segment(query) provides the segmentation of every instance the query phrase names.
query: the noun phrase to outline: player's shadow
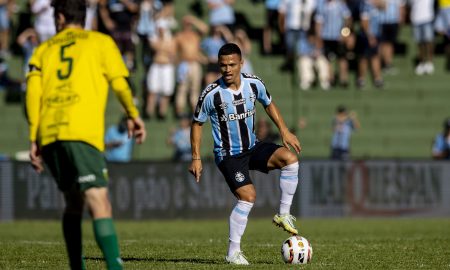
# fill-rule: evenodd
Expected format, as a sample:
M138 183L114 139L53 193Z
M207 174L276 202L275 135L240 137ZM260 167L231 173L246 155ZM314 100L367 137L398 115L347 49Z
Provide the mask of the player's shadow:
M123 262L162 262L183 263L187 263L208 264L221 264L225 263L220 260L205 259L199 258L146 258L126 257L122 257ZM104 258L100 257L85 257L85 260L104 261Z

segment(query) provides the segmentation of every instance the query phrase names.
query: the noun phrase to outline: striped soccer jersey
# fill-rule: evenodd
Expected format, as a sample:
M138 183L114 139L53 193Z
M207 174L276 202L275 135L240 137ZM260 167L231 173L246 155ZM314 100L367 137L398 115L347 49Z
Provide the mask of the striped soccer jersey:
M221 78L206 87L200 95L194 115L194 120L203 123L210 119L212 127L212 134L214 141L214 148L215 160L217 164L227 156L233 156L247 151L253 147L256 142L255 127L256 99L265 107L271 104L271 97L266 88L262 80L253 75L241 73L241 84L238 90L232 90L227 87Z

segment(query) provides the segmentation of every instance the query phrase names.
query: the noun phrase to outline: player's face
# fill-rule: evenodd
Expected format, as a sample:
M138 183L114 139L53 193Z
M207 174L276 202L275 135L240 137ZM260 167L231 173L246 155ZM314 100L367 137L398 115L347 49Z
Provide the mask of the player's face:
M219 57L219 61L220 71L223 79L226 84L230 87L235 86L239 87L240 83L240 77L241 69L243 62L242 58L237 54L233 54L229 55L222 55Z

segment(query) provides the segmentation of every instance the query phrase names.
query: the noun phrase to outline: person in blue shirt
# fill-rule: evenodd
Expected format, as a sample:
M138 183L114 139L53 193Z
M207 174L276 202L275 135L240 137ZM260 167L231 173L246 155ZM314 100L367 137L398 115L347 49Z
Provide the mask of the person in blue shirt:
M432 155L433 159L444 159L449 160L450 158L450 118L446 118L444 122L444 128L443 132L437 135L434 140L432 148Z
M337 107L336 114L332 121L333 134L331 144L331 159L336 160L348 160L350 157L350 141L353 131L360 128L360 124L355 112L348 113L346 107L342 105Z
M191 161L191 156L190 133L190 118L187 114L180 116L179 125L177 128L172 131L167 141L168 145L173 146L174 150L173 161Z
M229 264L249 264L243 255L240 246L241 238L245 230L249 215L256 198L256 191L250 177L249 170L258 170L265 173L274 169L281 169L280 184L281 196L279 213L274 216L273 222L292 234L298 233L293 221L296 219L290 214L290 207L297 187L299 166L297 155L290 151L291 146L298 155L301 150L300 142L294 134L289 131L277 107L274 103L262 80L256 76L242 73L243 60L240 48L235 43L228 43L220 48L218 55L220 71L222 76L216 81L205 88L199 97L191 126L192 161L189 170L199 183L202 172L202 164L200 152L200 145L202 134L202 125L209 119L211 123L214 142L214 152L216 164L222 173L230 189L238 200L229 218L229 240L228 253L225 259ZM256 101L262 104L266 112L278 128L283 146L267 142L258 142L254 130L255 125Z
M127 130L126 117L122 117L118 124L113 125L108 128L105 135L105 157L107 161L118 162L129 162L132 157L132 152L134 143L133 139L129 138Z

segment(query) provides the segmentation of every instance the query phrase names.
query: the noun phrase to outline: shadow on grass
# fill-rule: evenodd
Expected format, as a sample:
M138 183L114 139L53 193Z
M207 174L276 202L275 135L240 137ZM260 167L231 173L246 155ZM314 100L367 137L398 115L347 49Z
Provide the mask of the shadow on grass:
M164 262L181 263L185 263L206 264L223 264L224 262L220 260L203 259L199 258L142 258L128 257L124 257L121 259L125 262ZM104 261L104 258L100 257L85 257L85 260Z
M128 257L124 257L121 259L125 262L158 262L165 263L163 262L178 263L183 263L204 264L226 264L225 260L217 260L197 258L142 258ZM274 262L273 261L261 260L257 260L250 263L257 264L274 264ZM85 257L85 260L104 261L104 258L100 257Z

